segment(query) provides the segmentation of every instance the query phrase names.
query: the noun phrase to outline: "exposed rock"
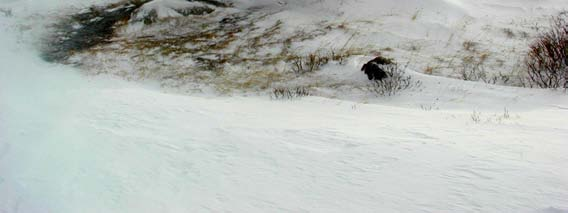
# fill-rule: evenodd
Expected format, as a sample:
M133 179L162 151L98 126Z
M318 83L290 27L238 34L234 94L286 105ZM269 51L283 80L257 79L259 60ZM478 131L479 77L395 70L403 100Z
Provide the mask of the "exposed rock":
M44 50L42 56L45 60L52 62L60 62L68 58L71 54L85 50L102 43L105 43L113 36L115 24L120 21L128 20L132 13L137 9L138 5L129 3L114 5L106 7L92 7L84 11L74 15L67 19L63 20L55 26L56 30L55 34L48 40L50 40Z
M215 0L129 0L102 7L93 7L89 8L62 20L54 26L55 32L48 39L47 43L42 52L42 56L46 61L55 62L63 62L75 53L81 52L89 49L97 45L108 43L110 38L112 38L119 23L137 22L141 21L146 24L150 24L162 19L208 14L214 11L214 7L229 7L231 4ZM0 11L0 12L8 14L8 12Z

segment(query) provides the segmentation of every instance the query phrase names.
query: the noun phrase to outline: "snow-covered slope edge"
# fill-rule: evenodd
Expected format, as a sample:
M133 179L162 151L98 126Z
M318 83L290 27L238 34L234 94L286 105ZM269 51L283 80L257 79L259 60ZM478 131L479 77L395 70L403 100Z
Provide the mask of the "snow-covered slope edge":
M551 15L557 14L568 7L568 1L554 0L536 3L524 1L482 1L406 0L400 1L380 0L268 1L261 4L250 1L237 1L234 7L207 7L207 12L194 6L199 3L174 0L161 0L147 3L133 15L133 20L120 22L110 43L101 44L87 50L71 51L71 58L64 62L80 65L85 72L94 74L107 73L134 80L157 80L165 87L189 94L265 94L282 85L291 85L308 88L318 96L343 98L346 96L332 95L321 90L331 90L335 93L366 95L358 90L369 83L358 71L361 65L378 54L390 57L420 73L502 85L527 86L526 77L522 62L529 44L541 28L547 26ZM314 75L297 75L293 73L293 66L297 59L312 54L325 56L331 52L344 56L342 66L325 66ZM195 10L199 13L190 16L187 10Z

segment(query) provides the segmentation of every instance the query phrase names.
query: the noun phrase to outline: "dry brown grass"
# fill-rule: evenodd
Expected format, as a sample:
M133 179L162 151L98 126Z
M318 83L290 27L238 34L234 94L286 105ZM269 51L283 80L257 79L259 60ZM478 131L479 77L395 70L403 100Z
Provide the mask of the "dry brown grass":
M434 73L435 67L429 66L428 66L424 69L424 73L430 75L432 75Z
M477 50L478 43L473 41L471 41L467 40L469 41L464 41L462 44L462 46L465 51L472 52L476 52Z

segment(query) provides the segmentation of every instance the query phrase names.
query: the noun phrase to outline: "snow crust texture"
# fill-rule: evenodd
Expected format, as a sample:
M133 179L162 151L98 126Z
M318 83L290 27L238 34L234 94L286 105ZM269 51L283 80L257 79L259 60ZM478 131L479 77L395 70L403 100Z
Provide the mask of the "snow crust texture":
M216 97L205 93L200 96L172 93L153 82L132 82L113 75L86 75L76 67L48 63L40 59L36 44L48 27L56 7L84 4L80 1L53 1L57 6L41 8L45 4L26 1L2 1L0 7L13 11L11 16L0 14L0 181L0 213L35 212L254 212L480 212L563 213L568 211L568 125L568 99L565 92L490 85L479 82L468 82L408 71L414 78L423 81L423 87L394 97L376 97L362 93L339 93L332 87L322 88L320 93L341 98L310 97L286 101L274 101L265 96ZM467 15L485 20L488 14L515 14L539 11L555 11L552 5L561 1L407 1L398 2L382 1L387 7L412 9L420 5L426 8L440 6L456 16ZM331 64L313 77L337 79L347 84L364 84L366 77L357 69L366 56L352 58L345 65ZM371 1L344 1L344 5L358 6L361 16L369 15L373 10L360 6ZM297 8L274 16L291 17L304 8L290 2L287 7ZM435 25L415 25L426 32L439 32ZM322 7L337 10L338 6L320 1ZM355 28L374 30L361 21ZM310 20L289 19L285 25ZM384 25L397 28L397 22L384 21ZM410 37L421 33L412 31L402 35ZM481 6L495 10L472 10ZM333 39L333 33L319 39ZM368 41L382 39L367 36Z

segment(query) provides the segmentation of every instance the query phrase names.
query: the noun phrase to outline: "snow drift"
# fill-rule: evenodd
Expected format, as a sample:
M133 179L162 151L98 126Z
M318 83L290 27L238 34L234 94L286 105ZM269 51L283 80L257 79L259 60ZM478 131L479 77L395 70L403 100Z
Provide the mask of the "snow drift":
M414 73L424 84L424 88L394 97L354 96L352 101L314 97L290 101L272 101L265 97L216 97L205 94L201 97L166 92L150 82L130 82L112 75L85 75L75 67L51 64L41 60L35 44L48 26L44 21L59 7L70 2L55 1L58 5L42 10L44 2L12 1L0 7L13 10L13 17L0 16L0 127L0 212L265 212L525 212L554 213L568 211L568 153L566 119L568 112L568 99L561 92L490 85ZM344 67L359 68L358 59L354 59L344 66L332 65L318 75L322 77L353 76L348 82L362 82L357 76L365 78L358 70L352 72ZM526 3L527 10L551 7L544 2L513 1L510 5ZM283 17L300 11L289 11L276 16ZM342 95L333 90L323 89L330 94ZM463 1L464 5L479 4ZM484 12L467 10L471 14Z

